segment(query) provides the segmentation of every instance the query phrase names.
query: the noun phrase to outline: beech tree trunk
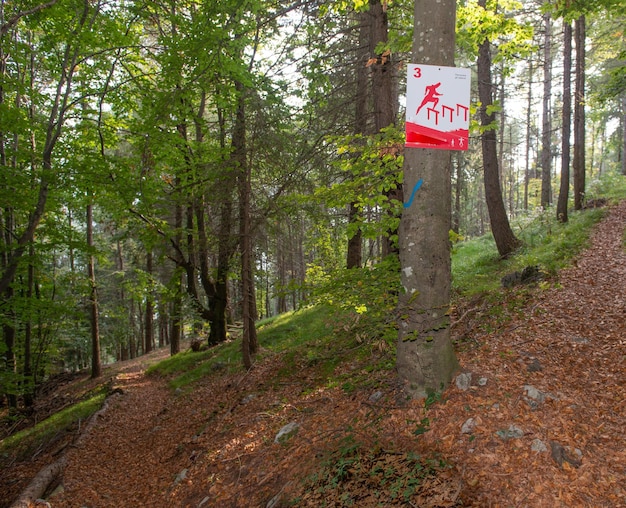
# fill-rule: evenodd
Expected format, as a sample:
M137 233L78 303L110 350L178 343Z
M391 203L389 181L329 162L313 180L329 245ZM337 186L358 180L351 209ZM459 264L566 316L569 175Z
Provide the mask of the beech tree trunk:
M458 365L450 337L448 312L450 303L451 266L449 232L451 225L451 156L449 151L427 149L405 148L404 183L411 189L421 177L424 181L414 203L404 210L399 227L399 255L401 267L401 280L404 290L398 299L399 332L396 363L399 378L408 394L415 398L421 398L443 390L449 384ZM449 66L454 65L455 33L455 0L435 2L428 0L416 0L414 13L415 31L412 56L413 62ZM423 41L436 41L438 44L424 44Z

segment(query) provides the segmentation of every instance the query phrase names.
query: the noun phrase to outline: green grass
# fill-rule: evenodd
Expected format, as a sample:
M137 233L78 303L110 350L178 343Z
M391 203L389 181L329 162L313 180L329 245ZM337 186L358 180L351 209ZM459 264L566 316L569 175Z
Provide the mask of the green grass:
M5 456L15 453L23 453L37 448L43 443L50 440L60 433L70 428L79 421L85 420L101 408L106 398L107 394L104 388L92 396L60 411L32 427L16 433L6 438L0 442L0 456Z
M606 207L575 212L570 212L568 223L562 224L556 220L554 211L550 209L534 217L512 223L515 234L524 244L510 259L501 260L491 234L455 245L452 259L452 273L453 287L457 294L468 296L497 289L503 276L514 271L520 271L527 266L539 266L543 272L553 275L570 264L579 252L587 246L591 230L607 213Z

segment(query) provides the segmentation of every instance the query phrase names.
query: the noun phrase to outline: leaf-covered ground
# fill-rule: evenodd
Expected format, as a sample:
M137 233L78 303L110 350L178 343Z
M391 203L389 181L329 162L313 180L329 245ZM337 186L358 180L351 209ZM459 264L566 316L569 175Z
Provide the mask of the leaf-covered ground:
M248 373L215 372L189 391L174 393L160 377L144 375L141 367L118 370L113 383L124 392L110 398L108 408L77 446L64 448L69 463L64 475L64 490L48 499L53 507L240 507L291 506L372 506L626 507L626 257L621 240L626 222L626 203L620 204L596 228L590 247L579 256L574 266L543 287L521 287L502 291L499 297L466 302L455 311L454 335L463 372L472 374L469 386L453 384L439 401L405 401L391 372L369 372L365 363L342 364L340 370L368 379L367 388L352 390L319 379L315 367L303 357L295 372L285 376L285 357L269 353ZM2 473L5 507L42 464L55 458L53 448L15 464ZM298 433L282 444L273 442L278 431L289 422L299 423ZM372 362L389 351L371 348Z

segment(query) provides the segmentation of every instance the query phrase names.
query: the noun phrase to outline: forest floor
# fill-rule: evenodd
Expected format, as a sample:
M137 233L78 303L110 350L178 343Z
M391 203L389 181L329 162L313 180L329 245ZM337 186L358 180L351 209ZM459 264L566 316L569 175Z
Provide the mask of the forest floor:
M342 364L339 368L369 382L353 390L318 380L314 366L302 358L296 371L287 372L285 355L265 351L253 369L247 373L215 372L185 391L173 391L162 377L144 374L147 358L120 363L104 372L121 392L109 398L108 407L76 445L60 451L53 446L4 470L0 479L0 505L7 506L42 465L64 452L68 458L62 489L48 499L52 507L277 507L281 506L560 507L626 507L626 255L622 241L626 220L626 204L613 207L594 231L589 247L554 281L502 290L499 296L463 302L455 309L453 333L463 374L437 401L407 401L399 391L393 371L369 371L363 363ZM291 421L299 424L298 433L283 443L274 443L277 432ZM392 353L372 347L372 360Z

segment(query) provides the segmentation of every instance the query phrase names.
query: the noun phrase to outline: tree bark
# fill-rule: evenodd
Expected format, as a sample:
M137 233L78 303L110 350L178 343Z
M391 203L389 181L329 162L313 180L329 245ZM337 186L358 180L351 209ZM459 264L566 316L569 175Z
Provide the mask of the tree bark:
M154 297L152 285L153 267L153 255L151 250L147 248L146 255L146 270L149 276L148 287L146 293L145 324L144 328L145 340L145 345L144 349L145 353L151 352L153 348L154 336Z
M91 362L91 378L94 379L100 377L102 372L100 353L99 318L98 313L98 297L95 273L95 256L90 252L88 262L88 276L90 284L90 297L89 301L90 315L92 357ZM93 206L91 202L87 206L86 218L87 236L87 245L90 250L94 250L93 233Z
M495 126L495 113L487 111L493 105L490 44L486 36L479 46L477 72L479 99L481 103L480 112L480 117L482 129L481 140L484 170L485 197L489 214L492 232L500 256L504 258L508 256L521 245L520 241L516 238L510 226L504 203L501 189L497 155L497 144ZM478 5L485 8L486 0L479 0Z
M552 60L551 47L552 43L551 24L551 14L547 12L544 16L545 35L544 33L543 91L542 112L542 124L541 155L540 159L541 169L541 206L546 210L552 201L551 179L552 167L551 168L552 156L551 144L552 138L551 97L552 67Z
M450 303L451 265L449 235L451 224L451 152L428 149L405 148L404 182L410 189L421 178L423 182L418 199L403 212L399 229L399 255L401 267L401 280L404 290L398 299L399 332L396 363L399 378L408 394L417 399L445 389L458 367L450 336L448 312ZM413 44L413 61L426 64L450 66L454 64L455 32L455 0L434 1L416 0L414 13L415 33ZM439 44L424 44L423 41L439 40Z
M571 123L571 72L572 40L572 31L571 22L564 22L563 61L564 70L563 75L563 92L562 125L561 170L559 198L557 204L557 220L563 223L568 222L568 207L570 176L570 145Z
M250 207L251 193L251 174L246 155L246 128L245 105L245 86L237 81L236 88L239 94L239 102L237 110L233 135L233 154L232 159L238 174L239 210L239 222L242 290L242 313L243 323L242 346L243 363L247 370L253 366L252 358L258 349L258 343L255 324L256 310L253 264L253 241L251 227Z
M388 36L389 24L387 12L387 3L380 0L369 0L369 14L371 18L370 33L370 57L374 63L370 65L372 80L372 101L374 109L374 125L375 133L395 124L397 102L394 87L394 67L390 52L379 53L378 45L388 43ZM389 230L383 240L382 257L398 253L398 248L391 238L397 231ZM402 187L399 186L395 189L388 190L385 194L389 200L403 201Z
M576 60L575 89L574 112L574 145L573 156L574 190L574 206L575 210L581 210L584 206L586 186L585 179L585 74L585 54L586 26L585 16L581 15L575 22Z
M621 121L622 142L621 157L621 164L622 174L626 176L626 94L621 99L622 110Z

